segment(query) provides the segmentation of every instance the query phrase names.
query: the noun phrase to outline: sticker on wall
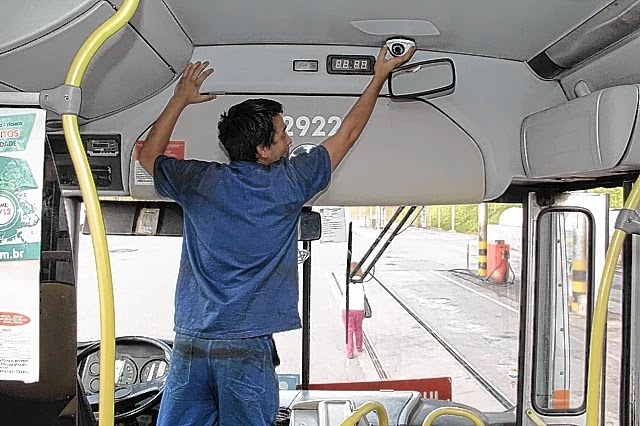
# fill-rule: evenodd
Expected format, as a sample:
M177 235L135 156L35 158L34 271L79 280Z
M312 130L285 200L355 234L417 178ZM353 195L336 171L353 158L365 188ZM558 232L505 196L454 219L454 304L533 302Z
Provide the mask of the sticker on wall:
M145 141L137 141L134 148L134 185L142 185L153 186L153 178L142 166L138 160L140 150ZM170 141L165 150L164 155L183 160L185 155L185 141Z
M2 271L0 282L0 380L17 380L27 382L37 381L39 373L39 319L42 191L46 113L42 110L30 109L0 109L0 267Z

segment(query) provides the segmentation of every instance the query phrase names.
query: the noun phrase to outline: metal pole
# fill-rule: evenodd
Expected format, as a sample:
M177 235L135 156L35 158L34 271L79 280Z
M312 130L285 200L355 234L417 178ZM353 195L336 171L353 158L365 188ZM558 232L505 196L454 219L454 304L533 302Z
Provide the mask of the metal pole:
M345 319L344 323L345 327L345 345L348 341L348 330L349 308L349 297L351 277L351 272L352 246L352 224L350 221L349 226L348 233L347 254L345 284ZM359 264L354 273L359 269L360 265Z
M638 269L633 262L634 254L634 241L638 238L627 234L624 244L622 259L622 269L623 273L622 284L622 330L623 336L621 353L627 356L621 357L620 394L619 408L620 412L620 426L627 426L631 425L632 416L636 415L638 403L637 399L633 397L635 385L638 375L637 371L631 361L635 359L634 354L638 352L633 348L637 341L632 334L634 307L635 303L633 294L634 290L633 286L636 275L633 271ZM623 184L623 203L627 199L630 194L632 188L633 182L625 181Z
M38 92L0 92L0 105L13 106L38 106L40 105L39 101L40 93Z
M478 240L478 276L483 277L487 277L487 223L488 215L486 203L481 203L478 207L478 225L479 229Z
M311 298L311 241L303 241L303 249L308 251L309 255L303 264L303 287L302 291L303 295L303 299L302 338L302 389L307 390L309 385L310 363L310 320Z
M374 258L367 268L364 272L360 280L363 280L369 273L377 261L382 255L391 242L399 232L404 224L409 218L417 206L411 206L407 211L405 215L386 241L378 253ZM361 261L355 271L351 275L352 278L353 276L362 265L365 261ZM388 223L392 223L391 221Z
M469 270L470 266L470 246L471 245L467 244L466 257L466 269Z
M392 225L397 217L401 212L405 206L400 206L393 215L391 219L387 223L374 242L360 260L358 264L358 268L360 268L368 258L373 251L377 246L383 237ZM350 224L349 234L348 249L348 254L347 281L350 281L350 277L355 276L355 271L350 275L349 267L351 260L351 247L352 242L351 238L352 229Z

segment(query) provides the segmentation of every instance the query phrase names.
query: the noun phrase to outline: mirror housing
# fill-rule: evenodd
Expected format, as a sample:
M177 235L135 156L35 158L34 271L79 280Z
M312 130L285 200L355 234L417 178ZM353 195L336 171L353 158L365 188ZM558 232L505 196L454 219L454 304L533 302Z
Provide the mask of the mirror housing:
M417 97L432 98L444 96L454 92L456 80L454 62L448 58L439 58L441 59L427 60L404 65L393 70L388 77L388 92L392 98L413 98Z
M321 216L319 212L311 211L310 209L304 208L301 213L298 226L298 241L313 241L321 239Z

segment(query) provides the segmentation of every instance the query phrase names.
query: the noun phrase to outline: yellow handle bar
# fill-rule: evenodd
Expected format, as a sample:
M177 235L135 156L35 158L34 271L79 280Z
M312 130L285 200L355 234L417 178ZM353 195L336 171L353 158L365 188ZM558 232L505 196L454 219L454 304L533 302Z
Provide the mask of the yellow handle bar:
M341 424L341 426L356 426L362 417L372 411L376 411L378 418L378 422L379 426L389 426L388 415L384 406L379 402L372 401L368 401L363 404L345 419Z
M586 426L599 426L599 420L602 370L606 322L609 300L613 278L618 259L622 250L626 233L616 228L606 255L605 264L598 293L594 314L590 340L588 374L586 413ZM624 209L636 210L640 199L640 177L635 183L629 196L624 205Z
M457 407L441 407L428 414L423 423L422 426L431 426L434 420L439 417L443 415L450 415L454 416L463 417L473 422L475 426L485 426L485 423L473 412L465 408Z
M100 342L100 377L99 424L110 426L114 424L115 360L115 318L111 269L104 222L95 186L79 132L77 114L63 114L62 119L64 132L68 147L78 179L83 200L86 206L87 216L91 234L98 277L101 333ZM86 69L100 47L129 21L138 7L139 0L125 0L121 7L115 14L96 29L81 46L71 64L65 81L66 85L80 87Z

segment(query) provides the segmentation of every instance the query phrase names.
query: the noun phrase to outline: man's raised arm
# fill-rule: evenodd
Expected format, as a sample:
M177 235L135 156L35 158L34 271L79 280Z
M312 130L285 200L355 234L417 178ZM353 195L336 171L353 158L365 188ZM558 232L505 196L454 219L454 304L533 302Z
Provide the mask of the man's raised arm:
M394 68L410 59L415 51L415 47L410 49L403 56L386 59L387 48L385 44L381 49L375 64L374 74L370 82L343 120L339 129L336 134L326 139L322 144L328 151L330 156L332 170L335 170L359 137L367 123L373 111L379 94L389 74Z
M200 95L199 89L206 78L213 73L213 69L204 70L210 62L201 62L189 63L183 72L180 80L174 89L174 93L161 114L152 127L140 151L138 160L142 166L149 174L153 175L154 164L157 157L163 154L167 146L178 119L185 107L191 104L209 101L217 97L214 95Z

